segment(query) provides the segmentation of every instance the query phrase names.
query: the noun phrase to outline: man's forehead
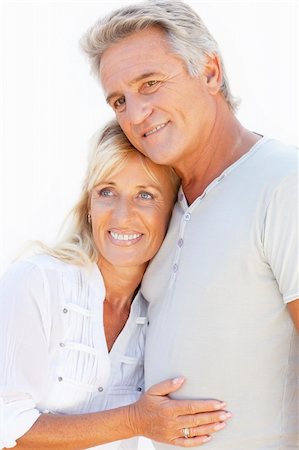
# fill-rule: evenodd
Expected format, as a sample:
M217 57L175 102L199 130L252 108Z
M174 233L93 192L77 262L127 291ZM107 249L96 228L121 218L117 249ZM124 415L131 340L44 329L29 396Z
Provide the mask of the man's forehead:
M153 27L143 30L134 32L115 43L110 44L104 52L101 58L100 67L101 71L105 70L106 65L109 70L109 66L117 65L120 62L129 61L132 56L137 64L140 61L144 61L151 62L147 55L164 55L167 53L171 53L169 44L166 38L165 33L158 29Z
M105 90L108 85L114 84L115 81L131 85L147 77L165 73L167 70L167 57L171 56L180 59L171 50L168 42L165 37L165 34L153 28L136 32L123 39L119 42L111 44L105 51L102 56L100 66L100 79Z

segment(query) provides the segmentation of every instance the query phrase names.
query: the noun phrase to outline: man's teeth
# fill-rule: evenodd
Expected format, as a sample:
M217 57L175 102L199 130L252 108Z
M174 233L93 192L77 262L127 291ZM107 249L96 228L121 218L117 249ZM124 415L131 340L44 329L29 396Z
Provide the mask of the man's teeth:
M124 241L133 240L138 238L142 235L140 234L121 234L110 231L111 236L115 239L118 240Z
M145 133L145 137L146 136L150 135L156 132L160 129L164 127L165 127L166 124L161 124L151 130L149 132Z

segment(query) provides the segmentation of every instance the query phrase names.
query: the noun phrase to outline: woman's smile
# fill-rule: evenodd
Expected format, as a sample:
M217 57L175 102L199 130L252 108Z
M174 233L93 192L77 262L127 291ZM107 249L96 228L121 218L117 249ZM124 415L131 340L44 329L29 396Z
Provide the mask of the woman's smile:
M128 232L114 231L110 230L109 232L108 230L108 234L114 244L118 245L125 246L133 245L140 241L143 235L144 234L133 231Z

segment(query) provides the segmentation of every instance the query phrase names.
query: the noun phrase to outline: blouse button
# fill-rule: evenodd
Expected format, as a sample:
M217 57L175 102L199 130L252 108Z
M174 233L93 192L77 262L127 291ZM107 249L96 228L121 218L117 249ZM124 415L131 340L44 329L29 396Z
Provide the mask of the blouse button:
M103 392L104 388L103 390L103 387L98 387L98 391L101 392Z
M181 237L178 241L178 246L181 247L183 246L183 240Z
M63 381L63 377L59 376L58 379L59 382L62 382Z
M65 347L65 344L62 342L60 342L59 346L61 347Z
M178 269L178 265L176 264L174 264L173 267L173 272L176 273Z
M142 390L142 388L141 387L137 387L137 391L141 392Z
M186 213L184 216L184 220L187 221L189 221L191 217L191 214L190 213Z
M64 308L63 311L63 313L66 313L64 314L68 313L68 309L66 308Z

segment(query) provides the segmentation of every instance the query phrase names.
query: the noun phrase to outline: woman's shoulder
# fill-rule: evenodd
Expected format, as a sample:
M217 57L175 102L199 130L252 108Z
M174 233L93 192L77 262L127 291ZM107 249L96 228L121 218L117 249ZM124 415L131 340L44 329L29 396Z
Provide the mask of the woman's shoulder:
M38 254L18 260L10 265L0 279L0 287L4 288L7 290L24 290L25 288L28 290L45 290L48 284L58 284L62 278L68 278L72 280L82 268L66 262L52 256L45 254Z
M99 286L103 292L103 283L99 277L99 272L95 269L94 265L90 267L72 264L46 254L39 254L25 258L13 263L0 278L0 301L2 305L15 301L17 305L33 303L42 307L49 305L53 308L58 307L62 301L73 301L75 298L77 303L83 302L88 292L98 293Z
M78 266L68 262L63 261L53 256L43 253L42 254L38 254L21 259L14 262L8 267L4 275L11 273L18 274L18 273L22 274L26 273L26 276L31 273L46 272L69 272L69 273L80 270L83 270L83 266Z

